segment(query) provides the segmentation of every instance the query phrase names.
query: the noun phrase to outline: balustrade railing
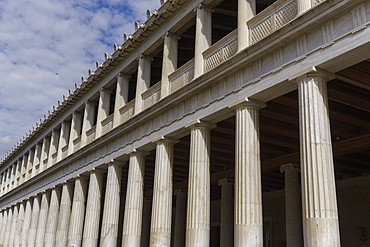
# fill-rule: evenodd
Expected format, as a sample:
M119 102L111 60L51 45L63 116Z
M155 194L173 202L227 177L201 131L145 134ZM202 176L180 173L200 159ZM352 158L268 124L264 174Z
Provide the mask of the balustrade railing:
M191 81L194 77L194 59L192 59L179 68L169 76L170 86L170 91L171 93L177 90L185 85Z
M101 122L102 126L102 135L103 135L110 131L113 127L113 118L114 114L109 115L106 119L105 119Z
M135 100L132 100L124 106L119 110L121 116L120 117L120 123L122 123L126 121L131 118L134 114Z
M86 144L91 143L93 140L94 142L96 130L96 126L93 127L86 132Z
M213 45L210 48L203 52L204 62L204 71L206 72L212 69L226 60L232 56L237 52L238 48L238 44L237 29L230 33Z
M296 17L298 12L297 5L297 0L279 0L274 3L250 20L247 23L249 27L250 31L250 38L251 44L253 44L267 36L288 22Z
M81 136L79 136L79 137L74 140L73 141L73 145L74 143L73 148L73 152L75 152L80 148L81 144Z
M144 110L155 104L155 103L159 101L161 92L161 82L158 82L142 94L143 102L143 110Z

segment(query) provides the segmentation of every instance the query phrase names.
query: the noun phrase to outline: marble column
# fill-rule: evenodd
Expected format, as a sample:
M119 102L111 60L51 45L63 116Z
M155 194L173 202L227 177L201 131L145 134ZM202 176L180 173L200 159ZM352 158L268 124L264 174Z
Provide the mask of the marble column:
M130 155L128 176L126 197L123 229L122 246L140 247L142 227L143 201L144 184L145 168L145 157L147 153L135 150Z
M151 222L152 202L152 198L146 197L144 197L143 206L142 226L141 235L141 239L140 246L145 247L150 245L150 234Z
M299 166L291 163L280 166L280 172L285 173L285 208L286 216L285 215L286 222L286 242L288 246L302 247L303 243L302 216L302 211L301 196L299 180Z
M64 156L63 152L66 146L68 146L68 143L70 131L71 122L65 120L62 122L60 134L58 147L57 154L57 162L58 162L63 159L66 155L66 153Z
M298 0L297 2L298 14L301 14L306 11L312 7L312 0Z
M44 246L47 247L51 247L55 246L56 233L58 220L59 212L60 201L61 191L60 187L53 187L51 191L51 196L50 201L49 210L47 218L45 234L44 242Z
M31 225L32 211L32 204L31 200L34 200L30 198L26 200L25 205L25 215L22 227L21 234L21 238L20 236L21 242L20 246L27 246L27 242Z
M9 236L8 246L13 246L14 244L15 239L15 235L17 224L18 216L19 212L19 208L18 205L14 205L13 208L13 213L12 217L11 228Z
M14 242L14 246L20 246L22 234L22 227L24 222L25 216L25 202L22 202L19 204L18 217L15 230Z
M30 227L28 235L28 238L26 239L28 247L35 246L36 242L37 230L40 212L41 202L41 197L42 196L38 195L33 198L33 200L32 213Z
M253 18L256 14L256 0L238 0L238 18L237 22L238 28L237 27L238 37L238 51L242 50L248 46L250 45L250 37L249 28L247 25L247 21L248 21Z
M8 210L4 209L3 212L2 224L1 228L0 237L0 245L1 243L3 247L5 244L5 234L7 226L8 218Z
M68 155L72 154L74 151L74 140L78 138L80 134L80 132L82 128L82 114L78 112L75 111L72 116L71 127L68 145Z
M233 227L234 223L233 216L233 208L234 204L233 195L233 184L231 183L226 179L223 179L219 180L218 185L221 186L221 204L220 227L220 247L225 247L234 246L233 242Z
M88 101L85 102L85 106L83 118L82 132L81 137L81 147L85 146L87 141L87 136L86 132L91 129L94 121L95 115L95 107L96 103L88 100Z
M100 216L102 195L103 179L103 170L96 169L94 168L90 173L90 177L88 195L87 200L85 222L84 227L82 247L98 247L99 230Z
M46 230L47 218L49 210L50 200L50 193L49 191L47 192L43 192L42 194L41 205L40 209L38 222L37 229L35 244L36 247L43 247L44 245L45 234Z
M117 77L117 81L116 94L114 110L113 128L117 127L121 122L120 117L121 117L120 110L120 109L128 103L129 83L130 77L120 72Z
M199 120L187 127L191 128L190 139L190 150L189 165L188 188L187 216L186 231L186 247L206 247L210 245L210 139L211 135L210 130L217 125Z
M141 55L139 58L138 70L136 87L135 106L135 111L134 109L135 114L137 114L142 111L143 105L142 93L149 89L150 88L151 70L151 65L153 58L149 56Z
M4 215L4 210L2 211L0 211L0 246L1 246L3 238L1 238L1 234L3 225Z
M51 137L49 136L50 137L45 136L43 139L43 142L41 155L40 162L39 173L46 169L48 163L48 159L50 147L50 143Z
M321 246L332 247L336 247L340 246L340 238L336 191L330 129L326 79L326 75L318 72L315 67L315 70L298 79L298 84L300 123L300 149L301 171L302 197L304 241L304 246L316 247Z
M47 167L48 167L52 166L55 162L53 159L57 160L55 155L58 149L59 142L59 138L60 130L58 130L54 129L52 132L50 144Z
M176 200L175 217L174 226L175 224L174 231L174 247L185 247L185 239L186 213L186 209L187 197L186 193L185 193L179 189L175 191Z
M104 88L103 87L100 91L99 101L98 108L97 116L96 133L96 138L100 137L103 133L102 132L103 125L102 127L102 121L108 117L109 116L110 100L110 96L112 92Z
M261 171L260 158L259 129L259 109L265 106L265 104L251 99L246 98L230 106L236 110L236 131L235 135L236 139L235 180L235 208L234 246L248 246L255 247L263 246L263 228L262 205Z
M10 165L10 172L9 187L9 191L13 189L14 185L15 173L16 166L17 165L14 164Z
M73 192L73 183L69 182L65 182L62 186L62 190L61 197L59 213L57 227L56 235L55 244L56 247L67 247L68 239L68 233L71 215L72 200Z
M179 37L172 34L168 32L164 37L163 58L162 66L161 85L161 98L165 97L170 94L170 82L168 76L174 72L177 68L178 50L178 43Z
M8 246L10 238L11 228L13 217L13 212L12 208L8 208L7 220L6 224L6 228L4 228L5 236L4 234L3 247Z
M168 246L169 247L171 243L171 224L172 220L173 182L172 183L173 176L172 172L173 168L173 159L174 145L176 141L175 139L161 137L156 143L156 154L154 178L153 189L153 196L152 211L150 235L150 247Z
M41 157L42 145L41 143L37 143L35 147L34 158L33 160L32 171L31 177L33 177L38 174L40 165L41 163Z
M194 79L204 73L204 69L203 52L211 46L212 40L212 14L213 10L206 6L201 3L196 9L196 22L195 45L194 69Z
M79 176L75 179L75 183L73 199L71 213L71 218L69 227L68 238L68 246L78 247L82 245L82 240L84 221L85 213L85 209L87 193L88 179L84 176Z
M122 174L122 164L116 161L113 161L108 164L107 179L105 197L103 215L101 233L101 241L100 239L101 246L112 247L117 246L118 230L119 215L120 203L120 197Z
M28 158L28 154L24 154L23 156L21 168L21 172L20 183L21 184L25 181L26 175L27 166Z

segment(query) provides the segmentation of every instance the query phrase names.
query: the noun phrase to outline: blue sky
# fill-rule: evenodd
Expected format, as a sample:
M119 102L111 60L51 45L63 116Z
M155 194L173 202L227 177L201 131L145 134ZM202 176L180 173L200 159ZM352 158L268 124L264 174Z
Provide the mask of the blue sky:
M0 0L0 140L0 158L8 151L50 110L64 95L68 95L68 88L74 89L74 83L81 83L81 76L87 77L87 69L95 69L95 61L104 62L104 52L113 53L113 43L123 44L123 33L134 33L134 21L144 22L146 18L146 9L153 11L161 6L159 0L58 0Z

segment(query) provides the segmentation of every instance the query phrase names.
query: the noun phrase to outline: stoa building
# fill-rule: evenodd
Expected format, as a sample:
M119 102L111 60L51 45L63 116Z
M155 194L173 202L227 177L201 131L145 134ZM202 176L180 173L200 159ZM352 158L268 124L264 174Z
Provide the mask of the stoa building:
M146 247L172 246L203 247L212 246L284 247L310 247L369 246L370 220L370 0L166 0L155 12L147 11L147 21L135 24L136 32L125 36L122 45L114 45L114 53L105 55L105 61L96 65L82 81L18 144L0 162L0 246L101 246Z

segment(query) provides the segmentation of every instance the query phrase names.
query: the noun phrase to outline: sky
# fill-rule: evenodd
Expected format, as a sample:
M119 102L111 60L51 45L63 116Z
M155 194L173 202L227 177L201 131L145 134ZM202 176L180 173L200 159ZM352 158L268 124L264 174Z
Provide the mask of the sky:
M74 83L81 84L81 76L88 77L88 69L95 70L95 61L104 62L104 53L113 54L113 43L123 44L123 33L132 34L134 31L134 21L141 23L146 20L146 9L153 11L160 7L160 0L0 0L0 159L46 114L51 110L53 105L57 105L58 100L62 101L64 95L68 95L68 89L74 89Z

